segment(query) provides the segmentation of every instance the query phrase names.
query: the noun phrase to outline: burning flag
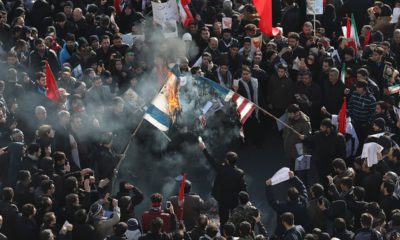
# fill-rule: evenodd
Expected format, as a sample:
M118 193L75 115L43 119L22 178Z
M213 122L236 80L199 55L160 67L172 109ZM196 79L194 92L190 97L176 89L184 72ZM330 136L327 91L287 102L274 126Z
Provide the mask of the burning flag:
M168 72L168 77L167 81L162 88L158 95L157 95L149 106L144 116L144 118L160 130L164 132L168 130L171 124L172 124L176 121L176 117L179 112L181 108L179 98L179 80L172 72Z
M168 112L172 120L172 123L175 123L177 115L181 109L181 107L179 99L179 79L171 72L169 72L167 81L165 85L166 85L166 96L168 104Z

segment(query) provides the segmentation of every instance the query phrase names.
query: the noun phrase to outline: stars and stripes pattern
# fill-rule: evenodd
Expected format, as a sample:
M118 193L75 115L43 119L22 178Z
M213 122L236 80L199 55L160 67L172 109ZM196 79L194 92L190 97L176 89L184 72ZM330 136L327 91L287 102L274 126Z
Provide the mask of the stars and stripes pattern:
M204 81L205 82L213 88L226 102L231 101L235 102L237 111L240 115L240 120L241 124L244 124L249 117L250 117L254 110L255 110L256 106L254 103L233 91L222 86L218 83L206 78L202 77L197 77L196 79L200 81Z

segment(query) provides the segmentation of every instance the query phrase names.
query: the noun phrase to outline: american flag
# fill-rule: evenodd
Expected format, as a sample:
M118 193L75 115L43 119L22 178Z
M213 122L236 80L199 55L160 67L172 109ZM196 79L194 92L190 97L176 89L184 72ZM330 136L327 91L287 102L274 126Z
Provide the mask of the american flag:
M254 110L255 110L256 106L254 103L233 91L222 86L218 83L206 78L202 77L196 77L197 80L206 82L209 85L227 102L229 101L233 101L236 103L236 107L237 111L240 115L240 121L243 125L246 121L251 115Z

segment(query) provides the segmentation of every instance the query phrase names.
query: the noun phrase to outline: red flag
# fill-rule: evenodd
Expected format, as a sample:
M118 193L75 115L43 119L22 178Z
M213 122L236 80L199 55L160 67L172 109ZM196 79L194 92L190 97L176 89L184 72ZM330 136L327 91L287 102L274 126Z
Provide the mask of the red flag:
M177 216L178 220L183 220L183 216L184 200L184 193L185 195L184 189L185 191L186 174L183 174L179 193L178 202L178 214Z
M46 92L46 96L51 100L56 103L59 103L60 101L60 96L58 91L58 87L51 69L47 61L46 62L45 64L46 68L46 85L47 89Z
M347 20L346 25L346 32L347 30L346 34L346 38L351 38L351 22L349 17L346 17Z
M120 0L114 0L114 7L116 11L118 16L120 16L122 11L121 12L121 7Z
M190 4L191 0L180 0L182 5L184 6Z
M341 109L339 113L338 120L338 132L339 132L344 135L345 134L346 134L347 115L347 104L346 97L344 97Z
M366 36L365 37L364 41L363 46L364 47L369 44L371 35L371 31L368 31Z
M253 0L253 3L260 17L259 26L261 32L269 36L272 36L272 0Z

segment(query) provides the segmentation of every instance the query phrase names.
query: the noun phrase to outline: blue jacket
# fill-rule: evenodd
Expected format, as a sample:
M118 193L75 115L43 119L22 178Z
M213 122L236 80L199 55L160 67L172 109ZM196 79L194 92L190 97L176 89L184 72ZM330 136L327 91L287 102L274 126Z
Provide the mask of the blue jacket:
M60 50L59 58L60 64L61 66L71 58L72 56L68 50L67 47L66 43L65 42L61 51ZM77 43L75 43L74 49L78 48L77 47Z

